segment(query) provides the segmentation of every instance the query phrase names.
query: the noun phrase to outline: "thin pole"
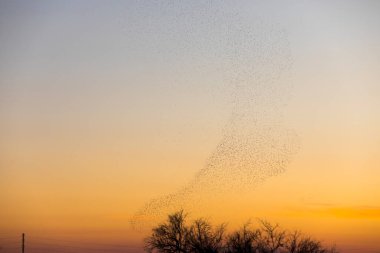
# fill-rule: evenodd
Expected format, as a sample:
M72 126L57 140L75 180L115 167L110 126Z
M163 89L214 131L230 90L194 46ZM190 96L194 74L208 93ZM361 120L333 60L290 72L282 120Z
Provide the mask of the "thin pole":
M22 253L26 252L25 251L25 235L26 234L22 233Z

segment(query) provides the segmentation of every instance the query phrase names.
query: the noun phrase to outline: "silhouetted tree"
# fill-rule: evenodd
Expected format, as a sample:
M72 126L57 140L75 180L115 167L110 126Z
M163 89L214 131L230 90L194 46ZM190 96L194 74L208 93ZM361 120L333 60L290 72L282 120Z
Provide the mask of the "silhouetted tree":
M285 247L288 251L290 253L300 253L299 248L299 246L301 238L301 233L297 230L288 235L287 241Z
M191 226L187 235L187 246L189 252L202 253L214 253L221 252L223 245L223 237L225 229L225 225L221 225L214 230L209 223L203 219L198 219L193 222Z
M286 247L288 253L337 253L337 251L335 247L329 248L325 248L320 241L313 239L312 238L303 236L299 231L295 231L293 232L288 234L286 243L285 245L285 249Z
M267 221L265 220L259 220L261 227L258 234L257 245L258 251L261 253L273 253L277 252L277 250L283 247L285 243L286 236L286 232L280 229L279 225L277 224L273 225Z
M185 220L186 216L183 211L180 211L168 216L168 219L166 223L161 224L152 230L152 235L145 240L145 247L146 251L151 252L155 251L165 253L184 253L188 252L186 248L186 240L188 229L185 225Z
M166 222L152 229L152 235L145 239L145 248L148 252L171 253L338 253L335 247L329 248L325 248L320 241L304 236L298 231L288 233L280 228L278 224L273 225L267 221L259 219L260 227L256 229L251 229L248 222L242 228L224 237L225 231L225 224L213 229L211 224L203 219L197 219L187 226L185 221L186 216L182 210L169 216Z
M230 253L255 253L258 249L257 244L257 240L259 236L259 230L250 230L249 225L249 223L247 223L239 230L234 232L230 235L227 238L226 246L227 248L227 252Z

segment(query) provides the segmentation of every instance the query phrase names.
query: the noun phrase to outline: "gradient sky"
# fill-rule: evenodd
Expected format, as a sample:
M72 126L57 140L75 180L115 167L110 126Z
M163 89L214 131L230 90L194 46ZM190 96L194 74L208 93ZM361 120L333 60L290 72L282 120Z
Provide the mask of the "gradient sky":
M232 192L208 199L208 207L190 215L210 217L214 223L228 221L232 229L250 218L262 217L288 228L300 229L329 243L336 243L343 252L380 252L380 78L380 1L242 1L238 3L227 1L1 1L0 7L0 246L18 240L20 233L25 232L32 243L29 253L56 243L81 242L82 253L89 249L88 243L97 240L98 244L90 244L99 249L115 249L115 245L128 245L128 252L138 252L142 239L149 230L135 231L129 225L130 217L150 199L173 192L183 186L201 169L221 138L224 126L231 113L231 81L223 69L228 58L225 45L235 43L233 35L226 44L222 31L224 26L237 25L259 27L266 35L266 29L284 31L284 37L291 50L291 93L287 102L282 123L296 132L299 139L299 148L286 171L238 194Z

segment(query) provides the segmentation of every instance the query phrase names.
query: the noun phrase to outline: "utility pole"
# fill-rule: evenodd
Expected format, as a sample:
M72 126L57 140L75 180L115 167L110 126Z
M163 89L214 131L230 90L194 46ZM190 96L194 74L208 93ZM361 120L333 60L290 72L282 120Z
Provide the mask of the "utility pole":
M22 233L22 253L26 252L25 251L25 235L26 234Z

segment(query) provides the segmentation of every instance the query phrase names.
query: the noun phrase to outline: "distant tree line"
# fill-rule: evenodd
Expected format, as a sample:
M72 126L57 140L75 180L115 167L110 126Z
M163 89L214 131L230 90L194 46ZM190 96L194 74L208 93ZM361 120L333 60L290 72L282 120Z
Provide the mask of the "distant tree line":
M227 234L225 224L214 227L205 219L197 219L188 224L186 221L186 215L182 210L173 214L169 215L167 221L153 228L150 236L145 239L145 249L147 252L168 253L338 253L335 247L324 247L321 242L303 234L299 231L289 232L280 228L278 224L274 225L264 220L259 220L259 228L252 228L248 222L238 230Z

